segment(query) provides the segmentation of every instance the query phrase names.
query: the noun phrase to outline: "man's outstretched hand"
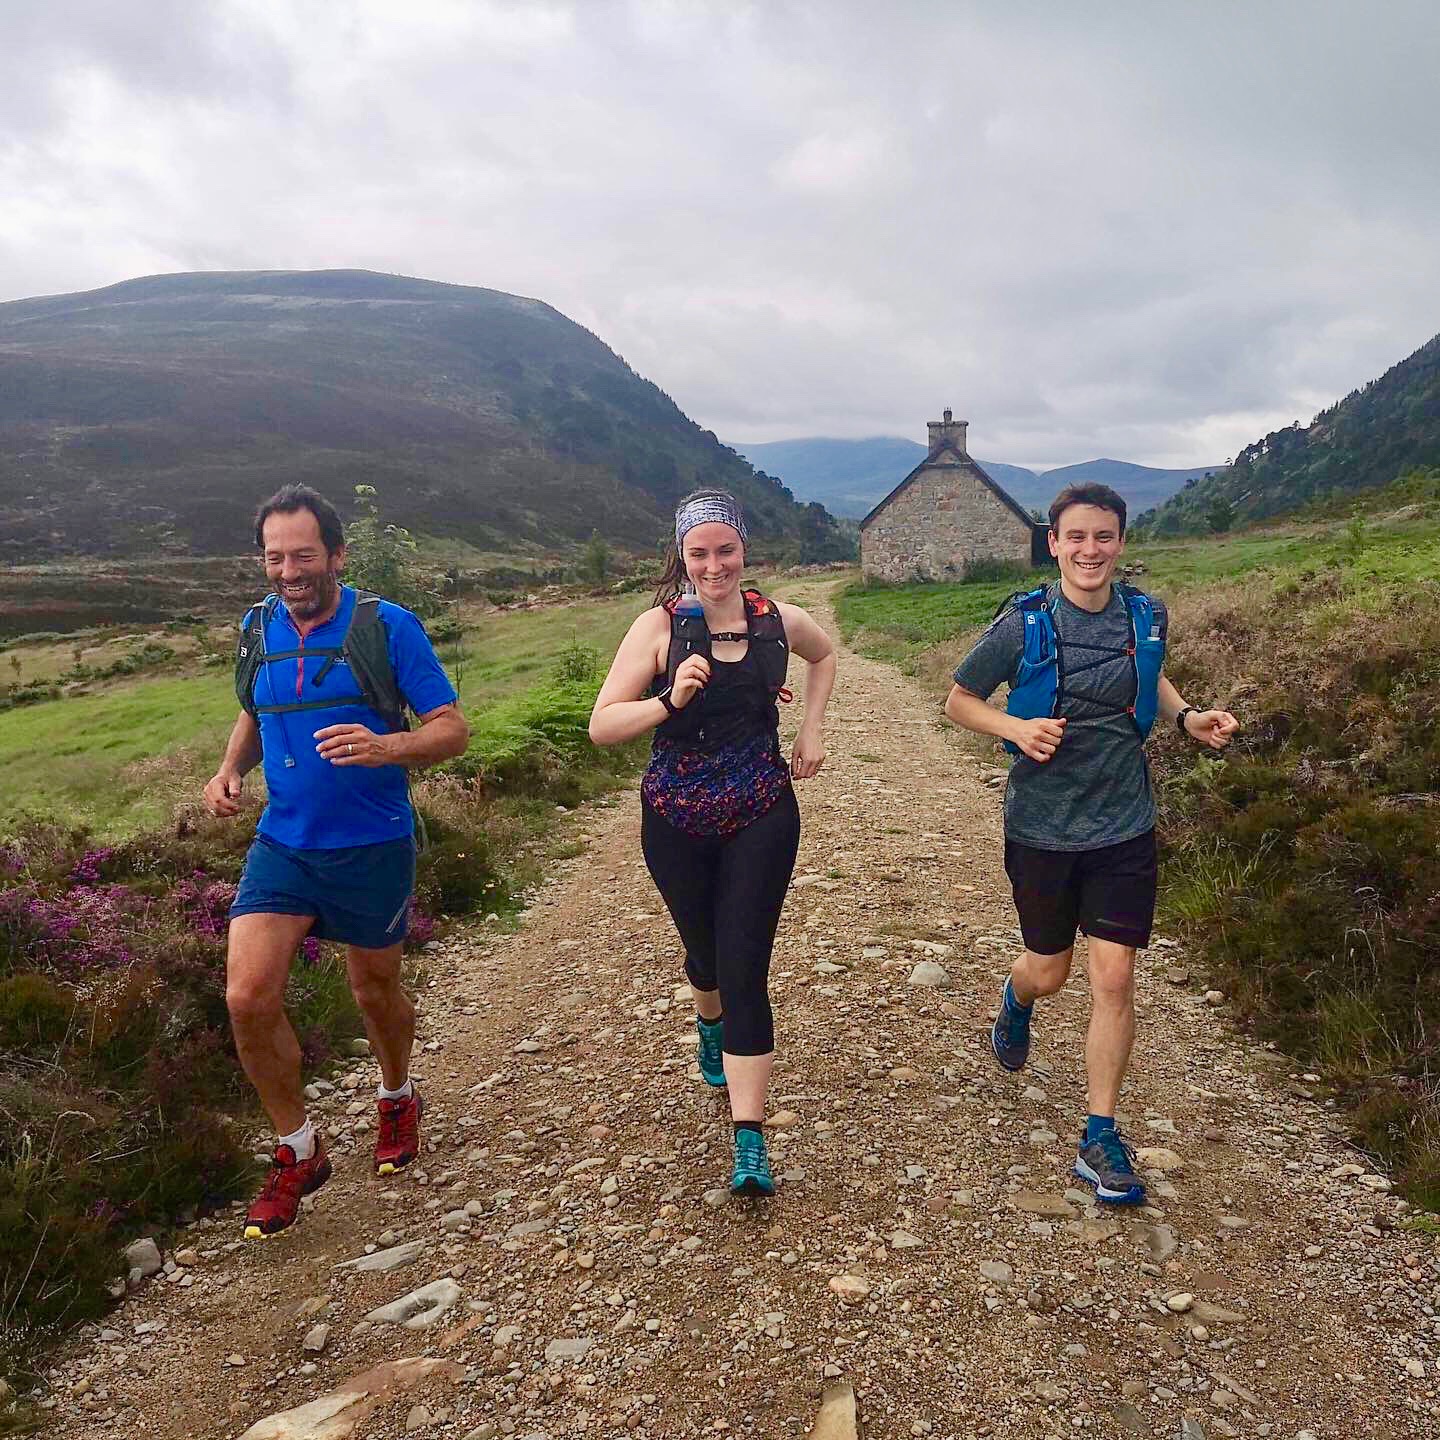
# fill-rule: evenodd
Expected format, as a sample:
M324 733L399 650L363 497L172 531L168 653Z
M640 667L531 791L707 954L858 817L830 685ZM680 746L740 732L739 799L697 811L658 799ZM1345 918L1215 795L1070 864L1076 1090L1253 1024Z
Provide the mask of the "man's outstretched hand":
M222 768L206 785L203 792L203 803L210 814L222 818L229 818L239 813L243 798L243 776L236 770Z
M1184 726L1187 733L1198 742L1216 751L1226 747L1239 727L1239 722L1230 712L1216 709L1201 711L1192 711L1185 716Z

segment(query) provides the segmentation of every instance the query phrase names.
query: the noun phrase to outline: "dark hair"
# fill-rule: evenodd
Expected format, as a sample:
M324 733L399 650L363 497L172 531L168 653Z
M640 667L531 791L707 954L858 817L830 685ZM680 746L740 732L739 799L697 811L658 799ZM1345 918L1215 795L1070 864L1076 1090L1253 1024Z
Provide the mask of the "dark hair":
M679 548L672 539L666 547L663 556L663 571L658 580L653 605L660 606L680 595L689 579ZM692 501L704 498L721 498L740 509L739 502L727 491L712 487L705 487L688 493L677 503L676 512Z
M1076 505L1088 505L1115 513L1118 517L1121 538L1125 534L1127 515L1126 502L1116 491L1105 485L1096 482L1065 487L1055 498L1049 508L1049 530L1058 537L1060 517L1067 508Z
M262 504L257 512L255 522L255 541L258 549L264 550L263 526L272 513L294 513L306 508L315 516L327 553L332 554L344 545L344 533L341 518L331 503L310 487L300 484L291 484L283 487Z

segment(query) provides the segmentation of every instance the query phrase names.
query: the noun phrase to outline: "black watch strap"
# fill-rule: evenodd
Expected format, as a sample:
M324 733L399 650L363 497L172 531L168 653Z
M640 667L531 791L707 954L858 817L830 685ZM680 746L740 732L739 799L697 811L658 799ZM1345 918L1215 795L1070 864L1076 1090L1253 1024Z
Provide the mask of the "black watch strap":
M1186 729L1185 720L1186 716L1191 713L1198 713L1197 707L1191 706L1185 706L1178 713L1176 717L1176 728L1183 734L1188 733Z
M664 690L660 692L655 696L662 704L670 716L674 716L679 713L677 707L671 702L670 695L672 686L667 686Z

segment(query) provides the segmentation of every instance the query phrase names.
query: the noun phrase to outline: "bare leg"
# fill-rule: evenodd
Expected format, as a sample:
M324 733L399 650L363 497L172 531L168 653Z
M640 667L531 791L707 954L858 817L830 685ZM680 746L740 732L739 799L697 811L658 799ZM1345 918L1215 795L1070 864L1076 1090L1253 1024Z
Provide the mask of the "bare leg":
M304 1123L306 1113L301 1086L301 1055L299 1043L282 1007L285 986L296 949L313 924L313 916L281 914L248 914L236 917L229 925L226 998L238 1055L243 1068L279 1135L291 1134Z
M774 1061L774 1051L761 1055L734 1055L726 1052L723 1058L733 1122L763 1123L767 1093Z
M1056 994L1068 979L1074 946L1053 955L1041 955L1026 949L1014 963L1011 975L1011 984L1015 999L1021 1006L1031 1006L1037 999Z
M1090 1114L1113 1116L1132 1050L1135 1032L1134 997L1135 948L1091 937L1088 947L1092 1007L1086 1050Z
M699 1016L708 1021L713 1021L722 1015L722 1004L718 989L706 990L697 989L692 980L691 991Z
M352 993L361 1010L374 1055L379 1061L386 1089L398 1089L407 1080L414 1037L415 1008L401 984L402 944L377 950L350 945L347 951L347 972Z

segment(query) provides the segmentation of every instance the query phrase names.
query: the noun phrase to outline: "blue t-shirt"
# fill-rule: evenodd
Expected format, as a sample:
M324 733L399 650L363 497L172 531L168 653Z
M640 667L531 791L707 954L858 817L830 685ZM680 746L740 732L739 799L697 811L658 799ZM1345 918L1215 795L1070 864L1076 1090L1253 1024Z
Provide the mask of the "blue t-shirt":
M327 708L258 716L269 800L257 830L278 844L301 850L348 848L395 840L413 833L406 769L402 766L336 766L316 753L315 731L335 724L360 724L382 735L388 728L380 715L364 701L360 686L343 657L337 657L318 686L315 681L327 658L301 656L262 664L251 691L257 705L329 701ZM403 607L381 599L378 612L387 636L387 649L400 693L412 710L421 715L458 700L419 618ZM265 628L265 653L341 646L357 601L354 589L343 585L336 615L301 639L283 602L274 605Z

